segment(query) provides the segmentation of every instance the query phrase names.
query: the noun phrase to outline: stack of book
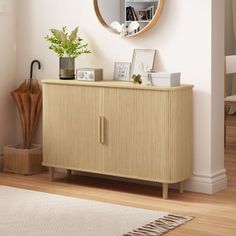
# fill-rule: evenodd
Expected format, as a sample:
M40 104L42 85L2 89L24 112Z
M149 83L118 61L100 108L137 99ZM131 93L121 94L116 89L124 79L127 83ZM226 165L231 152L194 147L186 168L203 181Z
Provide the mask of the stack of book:
M135 11L134 7L130 6L126 7L126 21L140 21L138 20L145 21L151 21L153 17L155 14L155 7L153 6L151 6L143 10L141 10L141 9ZM137 13L135 12L137 11ZM137 15L138 13L138 17Z
M126 8L126 21L138 21L138 18L133 7L129 6L127 7Z
M155 10L154 6L150 6L152 7L148 7L146 10L147 18L147 20L152 20L152 19L155 14Z

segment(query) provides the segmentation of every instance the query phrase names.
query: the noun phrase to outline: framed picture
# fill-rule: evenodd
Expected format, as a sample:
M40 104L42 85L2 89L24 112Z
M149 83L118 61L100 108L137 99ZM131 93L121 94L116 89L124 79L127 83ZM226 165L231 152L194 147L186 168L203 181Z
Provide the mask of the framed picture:
M139 10L138 12L139 20L147 20L147 11L145 10Z
M130 79L130 69L131 63L123 62L115 62L114 71L114 80L127 81L131 80Z
M156 54L156 50L154 49L134 49L132 62L131 67L131 76L135 74L136 75L140 74L141 75L142 75L149 71L153 70L154 63Z

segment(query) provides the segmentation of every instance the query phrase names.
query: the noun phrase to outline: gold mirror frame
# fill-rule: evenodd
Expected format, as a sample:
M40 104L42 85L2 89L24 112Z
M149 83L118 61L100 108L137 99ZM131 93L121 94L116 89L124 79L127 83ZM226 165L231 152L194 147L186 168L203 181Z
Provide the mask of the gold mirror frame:
M126 36L127 37L131 37L139 35L148 31L149 30L157 23L161 16L162 11L164 6L164 1L166 0L158 0L160 1L159 4L158 9L157 9L153 18L149 24L141 30L138 32L134 34ZM118 34L108 26L106 22L104 20L100 12L98 4L98 0L93 0L94 5L94 9L97 17L100 23L108 30L113 33Z

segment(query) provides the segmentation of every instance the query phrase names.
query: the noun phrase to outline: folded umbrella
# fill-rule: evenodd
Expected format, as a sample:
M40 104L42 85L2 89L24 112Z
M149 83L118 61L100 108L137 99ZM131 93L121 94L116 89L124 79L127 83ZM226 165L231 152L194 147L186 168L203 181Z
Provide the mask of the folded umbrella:
M17 109L19 113L21 124L22 133L23 137L23 143L27 142L26 141L26 122L24 114L24 110L23 105L20 94L25 92L28 88L26 79L17 89L11 92L11 94L16 104Z
M38 63L38 68L41 69L41 65L39 61L35 60L31 63L31 65L30 80L26 80L15 90L11 92L11 94L16 104L19 114L21 122L22 133L23 141L23 149L28 149L31 147L32 141L33 136L36 129L37 124L39 120L40 115L42 108L42 92L37 80L33 80L33 67L34 63Z
M39 120L40 115L42 108L42 94L37 80L35 83L33 83L33 92L29 94L30 98L30 105L29 128L28 132L29 132L27 140L27 146L29 147L31 145L33 136L34 133Z

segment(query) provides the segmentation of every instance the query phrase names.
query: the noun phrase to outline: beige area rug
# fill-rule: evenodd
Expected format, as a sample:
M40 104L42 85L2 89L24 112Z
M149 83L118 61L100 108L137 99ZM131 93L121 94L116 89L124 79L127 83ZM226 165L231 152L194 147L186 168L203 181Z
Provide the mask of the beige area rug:
M164 212L160 212L134 208L79 199L44 193L3 186L0 186L0 235L7 236L123 236L156 236L161 235L191 220L191 217L183 217L174 215Z

